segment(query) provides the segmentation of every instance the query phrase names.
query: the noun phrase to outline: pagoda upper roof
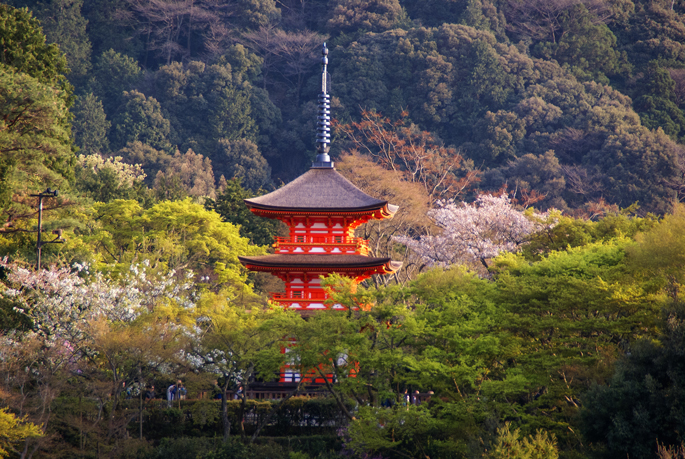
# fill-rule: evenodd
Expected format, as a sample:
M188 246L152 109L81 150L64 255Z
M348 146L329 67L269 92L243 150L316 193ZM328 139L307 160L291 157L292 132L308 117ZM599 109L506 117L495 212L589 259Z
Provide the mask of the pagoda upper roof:
M265 195L245 200L249 208L277 211L320 211L355 212L380 209L385 207L390 214L394 214L398 207L370 196L358 188L333 168L311 168L310 170L293 181L275 191Z
M285 268L309 270L316 270L330 268L337 270L353 270L385 267L386 271L391 272L395 272L401 267L402 263L392 261L391 258L375 258L362 255L342 254L337 255L305 254L274 254L270 255L251 257L238 257L242 264L253 267L268 268Z

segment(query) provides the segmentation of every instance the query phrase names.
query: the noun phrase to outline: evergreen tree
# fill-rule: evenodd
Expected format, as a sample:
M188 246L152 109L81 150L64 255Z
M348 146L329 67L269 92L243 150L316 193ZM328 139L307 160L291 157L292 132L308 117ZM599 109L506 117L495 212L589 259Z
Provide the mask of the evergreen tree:
M68 71L67 60L56 44L47 44L46 39L39 22L27 9L18 9L5 5L0 5L0 63L13 68L20 72L25 73L35 78L40 82L63 90L63 96L68 102L72 88L64 76Z
M130 91L124 91L124 102L114 119L114 128L111 135L111 142L114 149L122 148L129 143L138 141L157 149L167 151L172 147L169 141L170 129L170 124L163 114L159 103L154 97L148 97L135 90Z
M129 91L135 88L142 75L141 69L137 62L132 58L109 49L103 53L96 59L88 86L91 91L101 99L106 113L111 117L124 101L124 91Z
M91 44L86 31L87 21L82 15L83 0L50 0L39 4L31 9L40 21L48 41L58 45L61 52L65 54L70 72L70 79L74 81L84 77L91 68Z
M78 97L75 105L72 111L74 117L72 125L72 129L75 140L75 145L79 147L82 153L90 154L93 153L104 153L108 151L109 147L109 143L107 136L111 123L107 120L102 103L98 98L91 93L89 93L84 96Z
M255 192L263 188L269 188L271 185L271 171L266 161L258 150L257 146L253 142L246 140L240 140L232 141L225 139L220 139L217 145L217 149L212 156L217 166L216 175L220 174L231 178L238 178L245 187Z
M224 188L219 193L216 200L208 199L205 204L205 207L218 213L222 217L223 221L229 222L239 227L241 236L249 239L251 243L262 246L269 246L274 243L274 239L278 234L281 223L277 220L265 219L252 214L245 205L244 200L256 196L249 190L242 187L240 178L235 178L225 182Z

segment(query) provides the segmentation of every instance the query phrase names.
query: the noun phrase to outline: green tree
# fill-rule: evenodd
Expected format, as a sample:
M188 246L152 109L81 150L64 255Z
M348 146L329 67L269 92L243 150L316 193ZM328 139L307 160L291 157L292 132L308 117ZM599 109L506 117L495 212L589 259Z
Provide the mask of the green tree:
M283 337L288 334L295 324L302 320L298 314L277 309L267 309L259 304L259 297L247 291L239 292L221 291L219 295L205 294L199 303L198 312L203 319L197 323L201 329L200 338L192 348L192 352L201 363L203 369L215 374L221 378L222 401L221 408L224 440L228 439L231 430L227 402L229 391L237 391L239 386L245 386L256 377L270 382L279 371L284 364L284 354L282 353ZM239 416L242 420L247 398L243 389ZM230 302L225 300L228 295Z
M332 10L327 25L334 32L340 33L342 32L347 33L359 31L370 32L381 32L396 27L402 16L402 9L399 0L338 0L331 6Z
M666 134L675 140L682 138L685 133L685 115L675 102L676 98L675 91L675 83L667 70L659 66L656 62L652 62L646 70L641 82L640 96L636 97L633 105L638 112L644 125L651 129L662 128Z
M685 31L682 27L683 15L682 7L677 6L679 2L648 1L638 0L626 5L622 19L611 26L623 48L626 52L630 61L638 70L646 68L652 60L681 60L685 49L683 38L685 38ZM627 12L629 17L624 17Z
M145 50L145 37L139 33L140 29L139 24L130 20L130 16L121 14L127 11L128 4L127 0L87 0L82 6L81 13L88 22L87 28L88 36L92 44L92 56L99 56L109 50L113 50L124 55L140 58L142 65L147 66L148 59Z
M69 178L74 159L70 128L71 86L63 75L67 72L66 60L56 45L48 45L38 22L27 9L18 9L0 4L0 112L0 197L0 205L10 215L21 214L24 209L21 204L8 208L12 197L26 194L44 186L60 186Z
M588 2L581 2L565 4L561 2L550 2L550 9L558 7L558 29L554 40L549 39L540 41L533 47L533 54L540 57L553 58L562 63L570 66L574 74L580 79L589 79L608 84L608 78L620 74L629 74L630 68L627 64L626 55L617 51L617 39L603 19L612 14L608 11L602 10L602 6Z
M52 0L48 2L41 2L31 9L40 20L48 41L57 44L60 50L66 57L72 80L84 77L90 69L91 43L86 32L87 20L80 14L83 6L83 0Z
M498 459L557 459L559 455L557 450L556 439L554 435L549 436L545 431L538 430L535 436L531 435L520 440L519 428L510 432L510 424L506 422L505 426L498 429L498 436L496 442L486 456L487 458Z
M487 188L494 189L509 185L516 190L525 193L534 190L544 197L534 205L538 208L546 208L553 207L560 210L568 210L564 194L566 190L566 178L558 159L553 151L547 151L544 155L538 156L531 154L524 155L511 161L505 166L492 170L485 174L484 183Z
M230 64L218 65L207 65L198 61L192 61L186 65L177 62L161 67L153 76L153 90L151 94L159 103L164 115L170 122L170 140L182 149L191 148L198 153L213 160L216 143L223 138L234 141L239 139L254 140L257 133L255 122L251 117L251 106L250 102L252 87L243 74L233 71ZM220 161L214 161L218 166Z
M72 148L69 110L62 91L42 83L37 79L6 66L0 66L0 206L6 209L7 214L13 215L17 210L8 210L8 206L13 196L31 193L45 186L59 187L70 177L75 158Z
M675 362L683 358L682 352L674 347L682 345L682 334L672 329L667 331L671 336L661 345L644 341L631 346L628 357L619 362L615 374L608 384L594 386L583 398L583 435L588 442L600 451L601 457L614 457L625 454L638 458L654 457L657 449L656 440L667 445L679 445L684 440L681 434L682 421L676 413L682 410L684 401L682 391L683 367Z
M607 378L611 365L623 352L622 346L643 336L652 336L656 330L656 321L661 304L659 296L651 293L648 285L631 276L626 259L626 249L631 242L619 237L604 243L593 243L560 252L551 253L539 261L531 264L520 255L509 254L499 257L496 262L499 273L496 278L498 304L506 311L503 317L502 330L512 334L519 346L516 363L507 370L520 377L520 400L525 401L526 414L516 415L531 422L531 427L540 427L556 434L560 441L578 445L568 430L580 405L579 397L594 382ZM515 398L504 396L511 401L508 407L498 406L501 411L516 410ZM539 417L542 412L555 413L548 416ZM504 400L494 392L495 399Z
M135 90L130 91L124 91L124 102L114 119L114 128L112 132L112 145L114 149L122 148L129 143L139 141L156 149L169 151L172 147L169 141L170 129L170 122L164 117L160 104L155 98L146 96Z
M79 235L91 247L103 267L122 274L132 263L147 259L158 269L172 269L183 271L206 272L208 266L220 282L232 282L237 285L246 282L246 272L238 260L239 255L257 254L262 252L262 248L250 245L248 240L240 236L238 228L231 223L223 222L218 214L186 199L182 201L166 201L158 203L145 210L134 200L114 200L108 203L95 204L95 221Z
M526 154L541 156L553 150L564 176L566 167L583 167L583 171L571 169L574 180L565 180L563 191L558 189L567 205L578 208L603 198L610 204L628 206L638 200L645 211L664 212L679 186L676 146L657 132L650 132L640 125L639 117L632 108L632 100L611 87L591 81L581 82L574 76L570 67L565 68L552 61L531 58L517 48L499 43L491 33L463 25L445 24L437 28L414 28L360 36L355 42L334 48L339 63L334 69L335 95L340 98L339 118L357 118L356 106L399 113L406 108L412 122L442 139L446 144L461 148L463 155L484 169L506 167L508 162ZM643 157L630 155L631 161L619 159L615 151L617 138L621 139L623 149L629 143L651 151ZM644 172L644 166L657 163L658 174ZM548 4L542 1L535 4L542 7ZM601 66L597 61L591 67Z
M41 29L39 21L26 9L17 9L7 5L0 5L0 43L1 47L0 62L5 65L36 78L39 82L63 90L62 97L68 102L72 87L64 77L68 71L67 60L56 44L47 44L45 35Z
M685 211L682 205L677 205L674 209L673 213L666 216L659 222L652 225L636 237L638 244L629 249L631 266L637 275L646 277L654 288L664 289L674 302L679 301L680 295L680 290L685 283L684 271L685 261L681 247L685 247L685 240L679 230L685 222Z
M184 198L190 196L197 199L202 198L208 198L212 199L216 197L216 192L211 161L189 149L184 155L178 152L172 157L166 169L157 173L154 183L155 190L162 199Z
M629 215L629 212L624 211L620 213L609 213L596 221L592 221L580 218L573 218L563 215L557 216L557 224L531 236L531 240L524 247L522 253L527 260L536 261L553 252L562 252L575 247L580 247L593 243L606 243L621 237L633 239L640 233L647 231L658 223L658 219L652 215L644 218Z
M75 173L74 187L82 194L98 202L109 202L115 199L129 199L144 198L146 193L142 182L145 175L140 165L130 165L122 162L120 157L109 158L105 159L101 154L86 155L79 155Z
M329 303L343 305L348 311L323 311L310 317L290 333L296 344L290 349L292 372L299 374L302 379L317 380L324 382L327 392L334 398L339 409L351 422L358 418L349 404L377 406L387 398L399 402L400 394L395 385L404 382L409 357L402 352L409 337L414 332L418 332L411 309L399 300L403 294L392 289L378 294L360 289L356 292L351 279L337 275L332 275L324 279L324 285L333 296Z
M100 153L108 152L109 146L107 135L112 124L107 120L102 103L95 95L89 93L78 98L72 110L74 117L72 125L72 130L75 141L75 145L79 147L81 151L87 154Z
M220 190L216 200L208 199L205 203L206 208L219 214L224 221L234 224L240 228L240 235L250 240L251 243L262 246L270 246L274 241L275 236L278 235L281 223L276 220L266 219L256 216L245 206L244 199L248 199L255 196L249 189L243 188L239 178L235 178L226 182L223 190Z
M158 172L166 170L172 160L172 155L165 151L158 150L150 146L139 141L127 142L126 146L116 152L116 156L121 156L123 160L129 164L140 164L146 175L146 183L151 187Z
M216 165L218 165L216 173L231 178L239 178L242 184L247 188L254 191L271 186L271 170L268 164L254 143L248 140L239 140L231 141L227 139L220 139L217 144L217 150L212 156Z
M682 208L678 213L665 219L641 237L637 245L629 252L634 272L656 291L665 293L667 297L659 325L659 335L648 337L630 346L617 364L612 378L604 384L595 385L584 395L581 415L584 438L595 446L601 457L613 457L625 455L637 458L654 457L660 442L664 445L679 446L685 439L683 432L684 423L682 413L685 408L685 393L682 388L685 377L684 355L685 333L685 309L678 293L682 282L683 263L681 252L683 242L679 229L683 221Z
M142 71L135 59L117 52L110 48L97 57L87 87L100 99L107 114L111 117L124 101L124 92L134 89L142 76Z
M601 150L591 152L586 159L587 163L597 166L607 174L606 190L619 205L626 207L636 202L643 204L647 209L661 213L670 210L675 192L672 186L679 183L677 162L679 153L677 145L660 129L653 133L641 126L621 129L607 136Z
M408 405L391 408L382 408L360 407L359 412L359 419L352 422L349 428L350 441L347 446L359 456L379 455L392 459L430 457L437 457L449 459L463 457L468 453L463 442L455 441L454 430L450 432L455 426L445 420L433 415L427 408Z

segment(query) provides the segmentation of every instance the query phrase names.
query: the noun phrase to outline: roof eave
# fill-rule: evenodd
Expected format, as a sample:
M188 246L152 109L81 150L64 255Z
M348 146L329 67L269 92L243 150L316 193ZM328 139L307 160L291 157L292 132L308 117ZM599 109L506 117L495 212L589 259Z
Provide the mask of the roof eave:
M275 215L281 214L286 215L310 215L317 214L321 215L332 214L361 214L378 213L374 218L381 219L392 218L400 207L384 201L376 205L360 207L351 207L345 208L341 207L335 208L325 208L321 207L315 208L306 208L290 207L270 206L254 203L247 199L243 200L247 206L253 213L258 214L265 213Z
M383 258L371 259L367 262L356 263L352 263L348 265L340 265L335 263L325 264L299 263L295 260L291 262L270 262L264 259L256 260L251 257L239 257L239 261L247 268L251 270L270 271L292 271L349 272L362 270L366 271L373 270L380 274L389 274L397 271L403 266L401 262L392 261L390 258Z

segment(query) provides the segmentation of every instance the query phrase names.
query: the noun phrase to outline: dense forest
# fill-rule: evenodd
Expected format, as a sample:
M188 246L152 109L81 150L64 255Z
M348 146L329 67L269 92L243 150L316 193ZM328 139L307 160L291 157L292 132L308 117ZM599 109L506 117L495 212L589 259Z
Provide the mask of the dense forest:
M0 12L0 457L43 458L479 458L676 458L685 456L685 308L678 291L685 280L685 84L685 0L4 0ZM316 100L320 87L320 49L328 43L334 127L332 154L338 171L366 192L401 206L393 220L360 226L356 235L370 240L371 254L405 262L398 275L371 278L356 290L347 279L334 276L324 281L336 301L350 307L349 312L302 317L269 304L267 296L283 287L269 276L245 272L237 256L267 253L281 225L251 215L242 200L274 190L306 171L315 155ZM272 380L281 367L295 363L336 377L312 398L304 380L281 400L253 400L246 395L252 383ZM188 398L167 405L165 390L181 379ZM283 354L285 336L299 343ZM43 234L37 258L38 227Z

